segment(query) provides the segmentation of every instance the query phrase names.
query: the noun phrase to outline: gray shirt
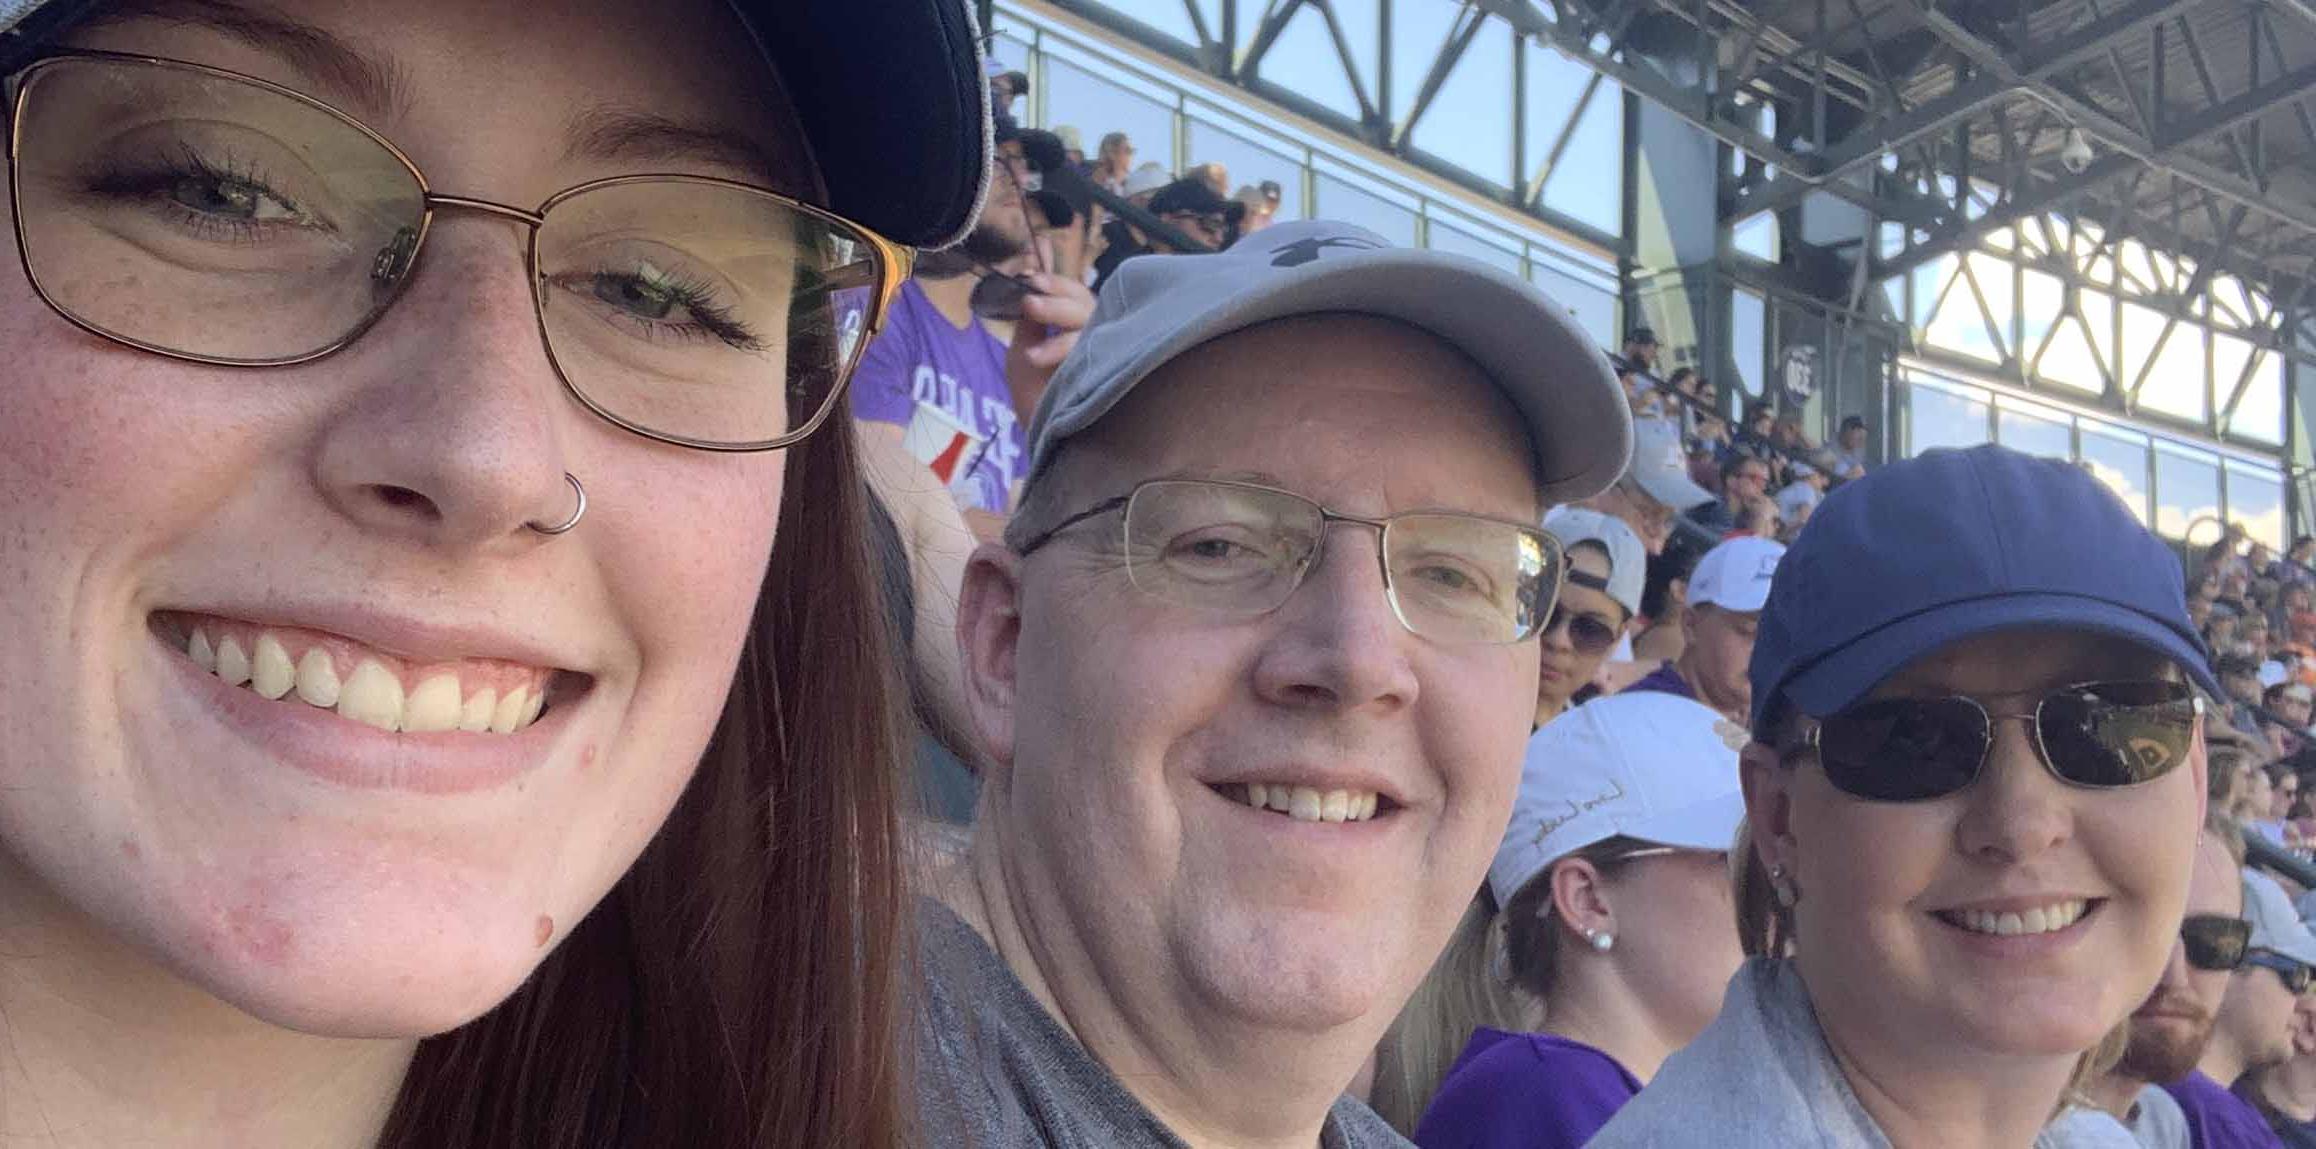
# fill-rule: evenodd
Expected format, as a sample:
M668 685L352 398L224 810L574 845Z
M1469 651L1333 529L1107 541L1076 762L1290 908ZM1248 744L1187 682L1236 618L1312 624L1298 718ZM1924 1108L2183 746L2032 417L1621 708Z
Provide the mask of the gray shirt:
M1144 1107L1052 1017L972 927L937 902L919 903L918 928L927 988L924 1020L917 1051L920 1107L930 1145L977 1149L1182 1149L1186 1144ZM1330 1110L1320 1137L1320 1149L1414 1149L1365 1104L1343 1097Z
M1890 1141L1858 1101L1825 1041L1804 986L1789 961L1750 958L1732 980L1721 1013L1692 1044L1669 1057L1653 1080L1588 1143L1587 1149L1891 1149ZM2036 1138L2033 1149L2135 1149L2135 1143L2117 1122L2086 1116L2052 1126Z

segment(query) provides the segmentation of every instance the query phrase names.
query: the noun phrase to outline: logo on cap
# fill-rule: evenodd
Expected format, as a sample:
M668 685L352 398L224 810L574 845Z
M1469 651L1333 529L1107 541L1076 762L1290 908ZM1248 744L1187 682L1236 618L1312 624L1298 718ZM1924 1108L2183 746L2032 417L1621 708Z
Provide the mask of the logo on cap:
M1377 249L1386 245L1352 236L1332 236L1300 239L1274 249L1273 267L1296 267L1318 260L1323 249L1331 247L1362 249Z

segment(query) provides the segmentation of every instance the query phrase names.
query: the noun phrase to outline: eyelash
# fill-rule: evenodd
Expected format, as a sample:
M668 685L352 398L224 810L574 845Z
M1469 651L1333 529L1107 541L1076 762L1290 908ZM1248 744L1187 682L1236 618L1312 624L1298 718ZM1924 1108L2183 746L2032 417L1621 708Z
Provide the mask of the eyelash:
M256 164L227 153L222 162L213 162L189 145L179 144L172 150L158 151L154 158L139 166L121 166L96 173L85 182L90 194L119 201L145 203L173 218L176 223L203 238L253 243L266 230L283 225L260 221L239 221L193 210L166 198L173 185L190 179L243 187L278 203L293 214L313 221L305 226L322 227L295 199L280 191Z

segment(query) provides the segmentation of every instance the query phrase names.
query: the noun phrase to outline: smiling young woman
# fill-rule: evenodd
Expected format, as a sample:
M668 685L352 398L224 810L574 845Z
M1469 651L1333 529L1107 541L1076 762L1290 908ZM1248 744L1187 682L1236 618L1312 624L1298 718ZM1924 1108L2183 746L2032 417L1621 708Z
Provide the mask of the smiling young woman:
M0 732L0 1007L13 1055L0 1070L0 1135L25 1144L208 1143L446 1147L898 1144L907 1123L898 1093L902 963L890 679L862 529L862 492L846 420L829 418L917 243L947 242L970 221L986 168L986 100L962 3L544 0L520 5L449 0L39 0L0 4L12 236L0 272Z

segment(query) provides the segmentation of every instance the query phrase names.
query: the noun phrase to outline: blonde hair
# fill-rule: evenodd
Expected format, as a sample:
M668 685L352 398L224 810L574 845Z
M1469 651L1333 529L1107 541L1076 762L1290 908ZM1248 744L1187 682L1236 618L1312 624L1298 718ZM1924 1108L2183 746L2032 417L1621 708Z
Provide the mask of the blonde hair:
M1554 859L1515 892L1499 913L1490 890L1483 888L1467 908L1450 942L1378 1046L1371 1108L1410 1138L1446 1075L1478 1029L1485 1027L1516 1031L1531 1029L1544 1018L1543 1006L1558 977L1561 936L1568 929L1554 910L1551 876L1562 863L1581 859L1603 873L1612 871L1624 855L1647 844L1616 835Z

